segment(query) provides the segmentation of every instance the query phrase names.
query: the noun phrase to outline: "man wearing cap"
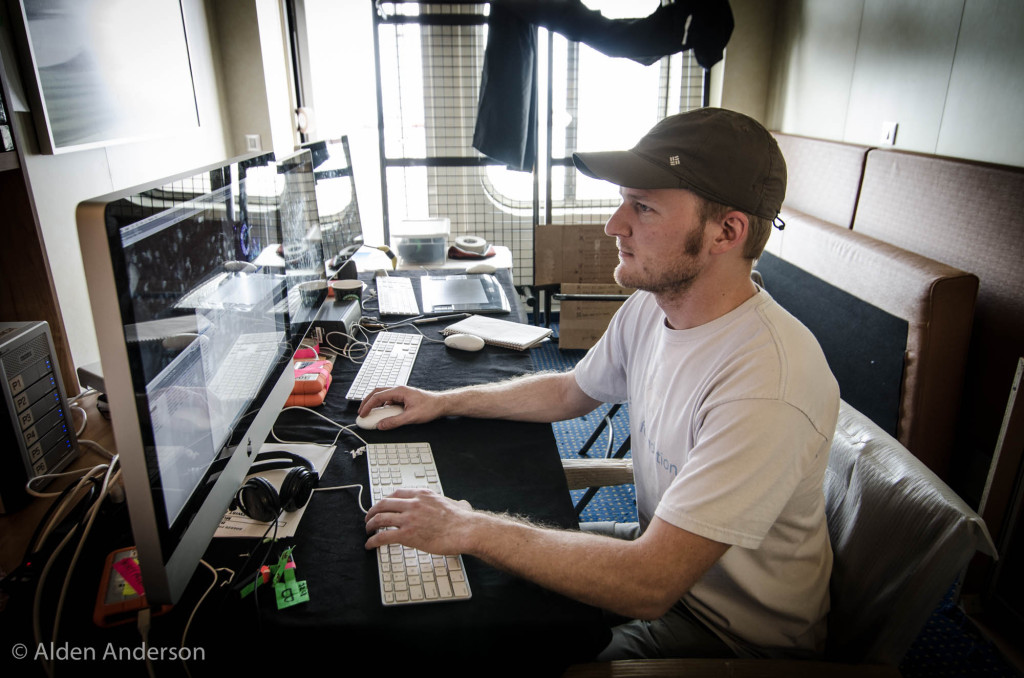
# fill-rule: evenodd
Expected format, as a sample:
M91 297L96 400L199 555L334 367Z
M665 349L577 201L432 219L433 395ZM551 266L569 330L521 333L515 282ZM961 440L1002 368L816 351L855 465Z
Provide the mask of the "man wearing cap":
M373 393L361 405L360 414L387 402L404 404L404 412L377 425L383 429L453 415L550 422L582 416L604 402L628 402L639 525L579 531L550 530L485 512L421 491L403 490L373 507L367 517L368 549L396 541L434 552L469 554L563 594L631 619L617 626L601 659L667 656L815 656L823 650L832 558L824 512L823 477L838 410L838 387L812 334L751 281L751 266L762 251L785 195L786 165L775 141L760 123L724 109L701 109L663 119L628 152L577 153L573 161L583 174L619 185L623 201L604 229L618 244L617 283L638 289L613 318L606 333L571 372L537 374L502 383L433 393L405 387Z

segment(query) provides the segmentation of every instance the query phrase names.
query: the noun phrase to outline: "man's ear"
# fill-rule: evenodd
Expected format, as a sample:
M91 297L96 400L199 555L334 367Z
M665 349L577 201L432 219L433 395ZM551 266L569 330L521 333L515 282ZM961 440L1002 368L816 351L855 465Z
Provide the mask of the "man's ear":
M728 211L716 225L719 227L712 243L711 252L715 254L721 254L742 245L749 232L749 220L746 214L738 210Z

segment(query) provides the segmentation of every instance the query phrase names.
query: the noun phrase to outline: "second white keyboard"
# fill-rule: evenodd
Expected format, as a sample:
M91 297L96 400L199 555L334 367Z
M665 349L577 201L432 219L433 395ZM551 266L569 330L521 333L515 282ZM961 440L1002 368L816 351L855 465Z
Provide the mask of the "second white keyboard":
M470 599L471 593L465 574L464 564L461 555L437 555L396 544L390 544L377 548L377 560L382 602L385 606ZM400 488L425 488L443 494L429 443L387 443L366 445L372 499L373 504Z
M376 276L376 287L378 298L378 307L381 315L409 315L414 316L420 314L420 307L410 278L404 277Z
M369 392L378 387L392 387L407 384L423 337L419 334L388 332L380 332L376 337L346 395L346 399L352 401L362 400Z

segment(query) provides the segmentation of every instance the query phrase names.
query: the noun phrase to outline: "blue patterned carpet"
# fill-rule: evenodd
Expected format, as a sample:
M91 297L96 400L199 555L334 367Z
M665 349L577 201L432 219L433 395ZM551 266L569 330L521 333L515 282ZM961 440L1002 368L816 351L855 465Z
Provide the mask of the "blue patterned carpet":
M602 521L632 522L637 520L634 486L630 485L601 488L579 516L582 522ZM610 405L603 405L587 416L552 424L561 458L577 458L580 450L610 409ZM559 350L556 341L550 341L532 350L533 363L538 371L567 371L586 353L581 350ZM603 457L607 448L617 449L629 434L628 409L624 405L612 419L611 431L613 436L610 441L608 429L596 440L589 452L589 457ZM576 490L572 492L574 505L581 498L586 490Z
M952 591L935 611L899 666L900 671L905 678L1022 678L1021 674L1006 662L996 647L981 635L956 604ZM581 521L636 521L635 489L630 485L601 488L581 513ZM562 458L574 458L610 407L606 405L585 417L552 424ZM586 352L581 350L559 350L556 339L531 350L536 370L564 371L570 369ZM628 411L624 405L615 416L612 423L614 433L613 450L628 436ZM593 445L588 456L602 457L609 444L607 430ZM574 504L584 491L573 491ZM557 323L553 327L557 337Z

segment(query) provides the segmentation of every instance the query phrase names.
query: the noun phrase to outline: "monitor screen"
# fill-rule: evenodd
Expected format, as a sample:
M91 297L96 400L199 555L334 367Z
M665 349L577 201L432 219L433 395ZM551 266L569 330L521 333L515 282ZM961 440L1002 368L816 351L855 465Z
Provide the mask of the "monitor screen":
M336 270L355 253L364 241L347 136L343 136L335 141L319 141L302 144L311 151L315 172L317 204L325 254L331 261Z
M271 154L249 157L81 203L77 213L79 233L117 450L121 461L130 516L149 603L174 602L187 584L233 496L292 388L291 358L326 297L326 276L309 151L279 161ZM285 267L263 267L254 263L266 247L284 251Z
M280 252L279 265L282 260L287 292L286 303L294 334L304 334L327 295L327 279L324 240L318 207L319 193L316 187L310 151L302 150L289 157L271 164L246 167L243 185L243 208L246 215L245 230L251 242L250 252L255 249L276 249ZM265 235L269 228L276 229L280 239L268 242ZM280 267L266 266L260 270L282 272ZM256 264L263 260L257 256Z

